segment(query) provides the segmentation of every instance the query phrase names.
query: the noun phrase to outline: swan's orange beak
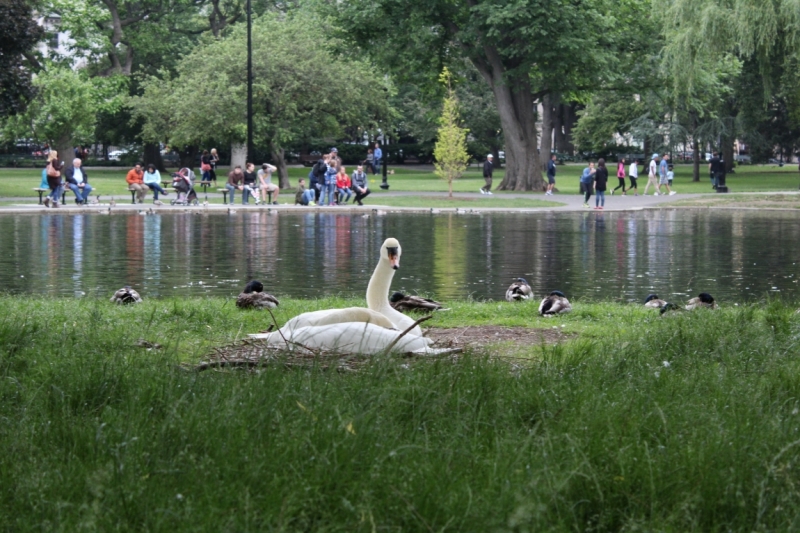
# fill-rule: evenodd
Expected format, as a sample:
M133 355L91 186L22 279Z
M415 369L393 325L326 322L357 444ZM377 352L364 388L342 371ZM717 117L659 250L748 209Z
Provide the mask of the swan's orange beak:
M391 267L395 270L399 269L399 256L397 248L392 247L387 249L388 256L390 263Z

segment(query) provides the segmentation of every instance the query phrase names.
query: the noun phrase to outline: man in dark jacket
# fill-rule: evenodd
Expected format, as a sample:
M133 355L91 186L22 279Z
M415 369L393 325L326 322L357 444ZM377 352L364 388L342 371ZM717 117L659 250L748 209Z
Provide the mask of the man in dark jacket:
M712 158L710 159L709 166L710 175L712 183L712 188L716 190L719 183L720 175L724 167L720 158L718 152L714 152Z
M493 154L488 154L483 167L483 176L485 180L485 184L480 190L481 194L485 194L492 195L491 188L492 184L493 164Z
M90 194L93 189L88 183L88 176L85 170L82 169L82 162L80 158L75 158L71 167L67 168L64 173L64 177L70 190L75 194L75 202L79 205L86 204Z
M367 177L363 170L363 166L359 165L351 177L351 182L352 188L355 193L355 201L359 206L363 205L362 200L372 192L368 188L367 181Z
M557 157L556 154L551 154L550 160L548 162L547 169L547 173L548 183L547 188L546 195L553 195L552 191L554 187L555 183L556 171L556 161Z

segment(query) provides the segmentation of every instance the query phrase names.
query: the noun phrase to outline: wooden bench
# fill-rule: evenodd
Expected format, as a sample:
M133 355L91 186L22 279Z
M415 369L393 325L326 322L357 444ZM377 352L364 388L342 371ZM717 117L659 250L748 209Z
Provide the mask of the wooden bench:
M43 205L43 197L44 193L48 193L52 190L48 188L33 188L33 190L37 192L39 196L39 205ZM65 204L66 191L70 191L66 186L62 192L61 205ZM92 189L92 194L96 196L97 201L99 202L99 193L97 193L96 189Z

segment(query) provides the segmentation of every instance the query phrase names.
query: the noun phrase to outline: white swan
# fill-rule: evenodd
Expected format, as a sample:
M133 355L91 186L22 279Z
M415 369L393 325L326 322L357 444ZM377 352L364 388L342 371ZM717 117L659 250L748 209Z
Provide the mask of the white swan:
M266 340L269 345L284 346L290 351L302 347L317 350L323 349L343 353L356 353L368 355L383 353L402 332L364 322L348 322L318 326L307 326L287 331L274 332L265 334L254 334L249 337ZM432 341L428 338L407 334L401 338L392 348L391 352L402 352L437 353L437 350L428 348Z

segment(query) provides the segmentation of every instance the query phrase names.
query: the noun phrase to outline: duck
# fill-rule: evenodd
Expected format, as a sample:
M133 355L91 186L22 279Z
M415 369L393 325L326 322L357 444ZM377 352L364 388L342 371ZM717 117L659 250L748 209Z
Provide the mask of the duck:
M657 294L650 293L646 298L644 304L645 307L650 308L659 309L663 308L665 304L668 303L664 300L659 298Z
M683 309L678 305L673 303L665 302L664 302L663 306L661 306L660 310L660 314L663 315L668 312L671 311L683 311Z
M443 308L442 304L433 300L412 295L406 295L401 292L394 292L391 296L389 300L391 307L398 311L430 311L439 310Z
M239 295L236 301L236 306L243 309L253 309L274 308L279 305L279 300L270 294L263 292L264 288L263 284L257 280L252 280L246 284L243 290Z
M140 303L143 301L141 297L138 292L133 289L129 286L125 286L114 293L110 300L113 303L121 305L128 304L136 303Z
M532 289L528 283L524 278L517 278L508 288L505 295L506 300L510 302L526 300L533 298L533 293Z
M697 297L690 299L685 307L685 309L690 311L698 308L717 309L717 305L713 297L709 293L700 293Z
M544 316L553 316L557 314L561 314L571 312L572 308L570 303L564 294L560 291L551 291L550 295L542 300L539 307L539 313Z

